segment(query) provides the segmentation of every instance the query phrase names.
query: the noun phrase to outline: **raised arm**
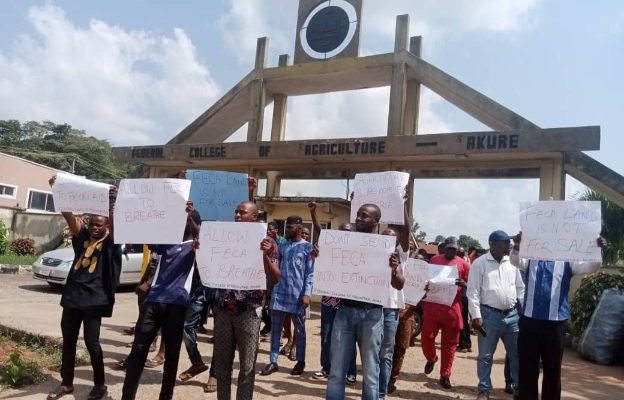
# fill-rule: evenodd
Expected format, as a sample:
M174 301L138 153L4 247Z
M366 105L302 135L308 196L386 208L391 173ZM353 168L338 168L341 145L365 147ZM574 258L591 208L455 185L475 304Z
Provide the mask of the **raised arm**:
M114 210L116 202L118 191L116 186L111 185L109 192L109 215L108 219L109 231L109 236L114 239Z
M313 225L313 244L317 244L318 242L319 236L322 228L318 220L317 214L316 212L317 204L313 201L308 203L311 218Z
M278 255L277 244L271 239L265 238L261 243L260 248L263 252L263 263L266 276L274 283L278 282L280 278L279 258Z
M410 235L411 219L408 212L408 207L410 196L408 192L408 185L405 189L404 202L404 223L400 233L399 239L399 243L405 252L409 252L410 247L409 244Z
M391 271L391 286L398 290L402 290L405 282L405 278L403 273L403 269L401 268L401 264L397 254L393 253L390 257L389 264Z
M257 187L257 181L255 177L249 176L248 179L248 200L255 203L254 192Z
M61 212L66 221L73 236L77 236L81 229L81 223L79 219L74 216L72 212ZM49 179L49 184L51 188L52 188L56 180L56 175Z

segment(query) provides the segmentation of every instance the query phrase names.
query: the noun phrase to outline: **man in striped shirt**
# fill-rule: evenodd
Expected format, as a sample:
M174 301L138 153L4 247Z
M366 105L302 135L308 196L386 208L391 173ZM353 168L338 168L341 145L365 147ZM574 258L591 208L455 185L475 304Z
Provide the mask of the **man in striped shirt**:
M520 269L525 286L524 300L519 323L518 347L519 353L519 395L521 400L538 400L539 359L543 362L542 400L559 400L561 396L561 366L564 344L565 323L569 317L568 294L572 275L593 273L601 266L601 262L572 262L552 260L538 260L520 259L519 252L521 237L521 232L514 237L514 246L510 257L511 263ZM605 244L604 238L599 237L596 244L602 248Z

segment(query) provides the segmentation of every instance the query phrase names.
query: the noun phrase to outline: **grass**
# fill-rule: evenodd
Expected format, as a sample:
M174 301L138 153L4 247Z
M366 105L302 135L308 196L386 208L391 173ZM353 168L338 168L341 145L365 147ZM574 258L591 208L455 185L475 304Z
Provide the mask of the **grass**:
M9 387L18 387L41 382L47 379L50 371L59 370L61 362L61 346L57 343L38 336L21 332L17 332L0 327L0 390Z
M0 255L0 264L13 265L31 265L38 257L34 255L19 255L9 251L9 252Z

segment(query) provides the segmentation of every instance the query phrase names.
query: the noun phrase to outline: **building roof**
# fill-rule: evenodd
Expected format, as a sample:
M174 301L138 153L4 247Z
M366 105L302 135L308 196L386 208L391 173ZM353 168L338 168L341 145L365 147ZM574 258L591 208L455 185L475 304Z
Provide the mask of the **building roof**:
M59 171L58 169L41 164L32 161L24 158L19 157L6 153L0 152L0 157L4 156L10 158L18 160L27 163L40 167L56 172Z

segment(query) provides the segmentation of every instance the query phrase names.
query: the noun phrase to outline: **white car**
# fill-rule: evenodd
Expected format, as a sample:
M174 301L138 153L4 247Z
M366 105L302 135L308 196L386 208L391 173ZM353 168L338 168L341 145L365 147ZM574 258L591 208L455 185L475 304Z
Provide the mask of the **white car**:
M33 278L39 280L44 281L52 286L57 287L65 285L69 271L72 266L74 255L73 247L67 247L47 252L41 255L32 265ZM138 284L141 277L141 268L143 256L141 246L134 246L123 246L122 265L120 280L120 284Z

